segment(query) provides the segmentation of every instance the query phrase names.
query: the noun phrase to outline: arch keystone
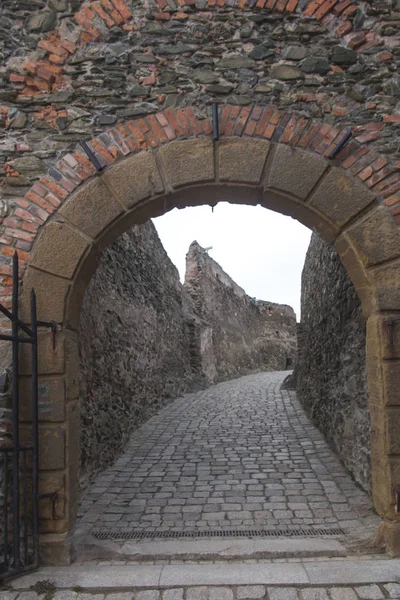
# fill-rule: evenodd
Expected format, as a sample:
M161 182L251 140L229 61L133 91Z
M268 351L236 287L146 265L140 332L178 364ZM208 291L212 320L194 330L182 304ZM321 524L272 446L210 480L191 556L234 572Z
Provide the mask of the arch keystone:
M400 237L395 223L388 210L383 206L379 206L372 211L366 216L358 221L347 230L348 236L359 250L362 258L367 267L375 265L400 256Z
M278 144L275 149L272 164L269 170L265 185L270 187L295 196L302 200L305 200L327 168L328 164L324 159L309 152L295 148L282 144Z
M266 159L270 149L270 142L258 139L226 138L220 141L218 145L219 161L219 177L220 181L249 183L255 184L260 183Z
M154 154L150 151L143 151L122 161L105 172L103 176L103 180L119 201L127 208L131 208L140 202L160 193L164 191L164 187L155 159Z
M66 278L71 279L82 256L90 244L84 238L64 223L54 222L49 222L43 230L40 236L33 254L31 265L46 272Z
M172 142L166 146L161 147L159 152L169 184L174 188L193 183L209 182L215 179L214 156L214 148L213 141L209 138L195 139Z
M322 180L311 199L311 205L317 208L328 217L340 226L344 225L352 218L372 203L375 199L375 197L362 182L355 177L347 175L342 169L337 168L333 168Z
M114 220L123 212L122 206L117 202L104 183L101 179L94 179L76 192L72 196L61 208L59 212L63 216L69 221L89 236L94 239Z

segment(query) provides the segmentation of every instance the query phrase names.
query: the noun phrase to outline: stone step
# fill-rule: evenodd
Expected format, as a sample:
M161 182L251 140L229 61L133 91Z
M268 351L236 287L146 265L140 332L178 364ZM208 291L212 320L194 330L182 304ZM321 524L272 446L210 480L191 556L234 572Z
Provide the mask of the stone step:
M347 555L347 550L337 539L321 538L286 538L258 539L240 538L185 540L150 540L117 542L98 540L92 537L86 536L79 537L75 536L74 551L77 560L112 559L142 561L175 560L207 561L214 560L306 558L311 557L343 557Z
M161 588L195 586L230 586L241 585L304 586L355 585L400 582L400 559L357 559L337 558L317 561L304 561L275 563L271 562L247 563L234 562L214 564L143 565L133 564L107 566L96 563L88 563L63 567L44 567L33 573L14 579L9 584L13 590L28 590L38 582L49 581L59 590L65 589L78 590L82 592L106 592L111 590L115 592L130 591L134 588Z

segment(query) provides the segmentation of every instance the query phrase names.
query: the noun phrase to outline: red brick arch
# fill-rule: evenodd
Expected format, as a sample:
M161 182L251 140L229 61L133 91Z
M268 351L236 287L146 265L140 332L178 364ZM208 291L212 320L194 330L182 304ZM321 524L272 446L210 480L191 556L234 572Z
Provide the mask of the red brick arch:
M259 204L298 219L335 244L360 296L368 323L367 361L372 429L373 486L375 507L384 520L384 536L389 549L400 553L400 523L395 511L395 486L399 480L400 378L395 359L400 359L400 331L395 327L393 345L388 342L386 317L400 312L400 244L396 208L399 201L400 171L386 159L354 138L332 160L328 158L347 132L330 125L280 111L275 106L250 108L225 105L221 110L219 142L212 141L212 120L198 117L192 109L168 110L153 115L119 124L88 142L104 169L98 173L81 148L66 154L21 198L17 199L11 214L4 219L2 227L2 301L8 302L10 294L11 255L17 249L25 272L22 291L22 309L25 317L29 288L35 287L38 298L39 319L58 321L57 352L53 350L51 333L40 331L40 373L53 387L54 401L65 406L65 421L55 423L42 416L43 439L55 439L50 467L42 460L42 487L46 491L46 481L56 482L60 500L58 521L43 515L42 530L59 536L58 540L65 549L69 531L75 520L78 457L75 446L79 443L79 410L77 330L81 300L99 251L130 226L166 212L172 208L218 201L223 197L235 202ZM29 378L29 368L23 367L24 376ZM49 468L52 476L46 479Z
M23 269L29 261L31 251L38 232L43 225L75 190L95 173L95 168L79 146L76 151L65 155L21 198L17 198L11 212L3 221L1 227L1 238L2 254L9 257L9 264L1 265L1 295L6 304L10 298L11 255L17 248ZM328 157L335 146L339 144L347 132L330 125L278 110L274 107L242 107L226 105L221 111L220 136L233 136L265 139L310 151L320 156ZM155 148L173 140L212 135L211 118L199 119L191 108L175 110L168 109L158 114L120 124L87 142L104 168L114 164L125 157L148 148ZM375 194L391 213L396 224L400 226L400 171L397 165L391 165L386 157L380 155L373 149L355 140L349 142L333 160L332 164L357 177Z

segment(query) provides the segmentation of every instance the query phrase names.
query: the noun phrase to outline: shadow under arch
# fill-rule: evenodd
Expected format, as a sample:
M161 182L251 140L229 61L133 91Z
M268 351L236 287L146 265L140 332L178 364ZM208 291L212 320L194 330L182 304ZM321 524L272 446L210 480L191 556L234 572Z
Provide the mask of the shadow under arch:
M43 545L56 549L57 562L69 561L69 532L76 518L79 453L78 324L84 292L97 263L100 252L131 226L161 215L173 209L204 204L214 205L220 201L263 206L299 220L335 246L361 300L367 323L367 364L372 428L371 443L372 480L374 506L383 521L381 533L389 551L400 554L400 516L395 512L396 485L400 480L400 401L398 391L400 379L394 358L400 358L400 334L396 329L392 345L387 335L387 317L400 311L400 238L394 222L385 206L358 178L334 167L322 157L307 151L258 139L227 137L218 142L202 137L195 139L172 141L156 149L143 151L122 160L91 179L70 196L42 229L33 249L32 258L24 276L21 310L27 311L28 294L23 291L35 287L38 299L38 318L44 321L52 319L58 322L57 351L53 352L51 336L46 329L40 332L40 374L50 382L55 403L64 416L62 420L42 417L41 436L45 441L41 460L42 486L53 485L56 477L60 499L58 520L42 517Z

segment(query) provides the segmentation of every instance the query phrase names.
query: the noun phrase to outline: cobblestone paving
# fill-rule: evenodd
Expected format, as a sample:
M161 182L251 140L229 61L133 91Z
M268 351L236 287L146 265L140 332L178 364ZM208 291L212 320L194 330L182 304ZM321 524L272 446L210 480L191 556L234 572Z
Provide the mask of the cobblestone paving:
M294 392L281 390L281 385L288 372L256 374L216 385L206 390L180 398L162 410L133 434L125 453L109 468L98 476L80 504L80 523L89 529L122 533L134 529L154 531L254 528L300 528L341 527L346 530L366 530L374 528L378 521L367 495L357 487L325 442L322 435L308 420Z
M125 592L116 592L107 594L95 592L91 593L68 590L58 590L52 596L52 600L360 600L379 600L386 599L395 600L400 599L400 584L396 583L374 584L351 586L307 587L272 587L261 585L246 586L214 587L209 586L161 589L153 589ZM16 592L0 591L0 600L45 600L34 591Z

